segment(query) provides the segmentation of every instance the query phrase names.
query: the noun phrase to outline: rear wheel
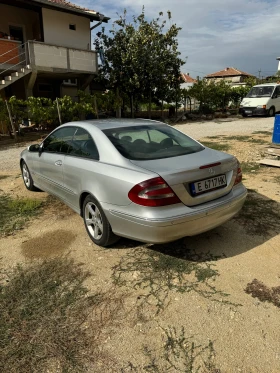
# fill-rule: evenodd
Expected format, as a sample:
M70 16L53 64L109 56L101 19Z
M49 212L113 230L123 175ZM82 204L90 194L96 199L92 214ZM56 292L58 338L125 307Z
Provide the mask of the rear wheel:
M116 242L120 238L112 232L112 230L108 220L99 203L93 196L89 195L85 198L83 205L83 216L86 229L89 236L94 243L100 246L106 247Z
M38 191L39 189L34 186L34 183L31 174L25 161L22 161L21 166L22 175L24 183L26 187L29 191Z
M268 112L267 116L269 117L273 117L275 114L275 109L276 108L272 107L268 110Z

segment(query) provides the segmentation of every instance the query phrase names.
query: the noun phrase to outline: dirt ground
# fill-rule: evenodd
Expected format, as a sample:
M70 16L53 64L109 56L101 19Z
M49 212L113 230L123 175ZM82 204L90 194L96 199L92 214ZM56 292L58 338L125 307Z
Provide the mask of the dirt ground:
M1 265L7 267L40 259L68 255L84 265L92 274L86 285L92 292L112 289L124 299L122 314L126 316L120 320L120 324L108 333L102 348L114 361L113 368L109 363L102 371L107 372L196 372L186 361L192 361L199 372L241 373L280 373L280 342L279 333L280 321L279 306L270 301L263 302L244 290L255 278L269 289L280 286L280 168L258 166L255 162L264 156L267 146L271 141L271 132L267 127L243 130L242 137L229 129L232 123L224 123L225 132L212 128L211 135L205 132L208 137L195 136L195 124L190 125L193 136L200 141L228 147L228 152L237 156L244 169L244 183L249 191L249 197L241 213L229 222L209 232L165 245L146 245L130 240L122 239L111 248L105 249L95 246L88 237L80 217L58 201L54 200L35 218L28 223L25 228L0 240L0 251ZM2 167L0 173L0 192L20 197L47 200L47 193L31 193L25 189L18 169ZM188 126L177 126L187 132Z

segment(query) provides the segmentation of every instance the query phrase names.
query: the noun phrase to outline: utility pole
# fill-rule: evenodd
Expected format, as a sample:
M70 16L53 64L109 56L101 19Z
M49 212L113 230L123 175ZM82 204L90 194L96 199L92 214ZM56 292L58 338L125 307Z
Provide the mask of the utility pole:
M261 69L261 67L259 71L258 70L259 76L259 81L260 83L261 71L262 73Z

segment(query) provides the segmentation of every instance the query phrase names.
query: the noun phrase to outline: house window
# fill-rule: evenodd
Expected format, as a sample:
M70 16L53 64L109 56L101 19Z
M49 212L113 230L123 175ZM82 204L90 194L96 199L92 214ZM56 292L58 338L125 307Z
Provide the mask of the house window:
M69 24L69 29L72 30L76 31L76 25L74 24Z
M77 79L73 79L73 78L71 79L63 80L63 84L66 85L77 86Z

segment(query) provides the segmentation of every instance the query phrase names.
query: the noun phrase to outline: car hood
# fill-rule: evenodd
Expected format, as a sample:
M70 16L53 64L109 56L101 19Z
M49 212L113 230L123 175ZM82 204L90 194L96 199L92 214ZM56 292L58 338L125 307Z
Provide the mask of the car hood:
M247 107L255 107L261 105L266 105L270 99L270 97L259 97L253 98L254 97L250 98L244 98L241 103L242 106Z

